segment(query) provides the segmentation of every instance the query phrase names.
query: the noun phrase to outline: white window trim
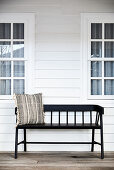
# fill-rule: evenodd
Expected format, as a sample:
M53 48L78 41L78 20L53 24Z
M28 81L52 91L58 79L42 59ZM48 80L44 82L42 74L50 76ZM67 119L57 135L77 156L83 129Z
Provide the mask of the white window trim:
M24 57L25 63L25 93L29 93L30 94L34 92L34 69L35 51L35 14L33 13L0 13L0 22L3 23L8 23L12 22L19 23L24 23L24 28L25 32L24 37L24 42L25 55L24 53L25 59ZM0 99L13 99L13 95L0 95ZM20 61L22 59L16 59ZM19 79L21 79L20 76ZM1 59L4 60L6 59ZM12 59L7 59L10 60Z
M101 100L101 104L103 100L110 100L111 102L114 101L114 95L102 95L104 96L96 95L90 95L89 91L90 89L90 81L89 83L90 77L90 69L88 67L88 57L90 54L89 47L90 37L88 36L90 32L90 24L91 22L96 23L107 23L114 22L114 13L82 13L81 16L81 99L82 103L87 103L92 101L92 102L96 101ZM97 60L98 62L98 59Z

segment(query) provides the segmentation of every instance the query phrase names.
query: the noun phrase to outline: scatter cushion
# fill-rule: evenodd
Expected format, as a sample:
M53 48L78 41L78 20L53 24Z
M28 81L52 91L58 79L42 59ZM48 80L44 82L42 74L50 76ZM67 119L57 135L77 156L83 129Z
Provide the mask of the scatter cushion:
M44 116L43 109L42 98L42 94L40 93L31 95L27 94L15 94L14 96L17 109L17 125L19 124L23 125L24 124L39 124L44 123Z

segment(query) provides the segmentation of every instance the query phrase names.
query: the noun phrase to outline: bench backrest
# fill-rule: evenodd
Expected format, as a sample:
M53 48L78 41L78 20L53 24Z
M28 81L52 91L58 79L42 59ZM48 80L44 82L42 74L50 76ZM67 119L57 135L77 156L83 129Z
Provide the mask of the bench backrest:
M53 124L53 118L54 112L58 112L58 123L61 124L61 112L66 112L66 124L69 124L69 117L72 111L74 113L73 115L74 119L73 123L76 124L78 123L77 116L78 112L80 112L81 120L80 124L85 124L85 118L88 112L89 118L89 122L88 122L90 125L94 123L97 125L99 125L100 118L102 118L102 114L104 114L104 108L100 106L96 105L44 105L44 111L45 113L48 112L50 113L50 123ZM93 118L93 111L94 113L94 121Z

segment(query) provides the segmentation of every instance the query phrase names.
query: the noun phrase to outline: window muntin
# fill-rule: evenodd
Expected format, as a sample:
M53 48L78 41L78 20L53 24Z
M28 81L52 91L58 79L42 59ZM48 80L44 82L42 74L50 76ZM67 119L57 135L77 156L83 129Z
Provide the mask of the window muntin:
M90 43L90 55L89 59L90 77L90 95L99 95L103 96L106 95L106 96L110 95L114 95L114 23L91 23L91 31L90 36L91 34Z
M14 93L19 94L23 94L25 91L25 65L24 46L24 23L0 23L0 95L13 95Z

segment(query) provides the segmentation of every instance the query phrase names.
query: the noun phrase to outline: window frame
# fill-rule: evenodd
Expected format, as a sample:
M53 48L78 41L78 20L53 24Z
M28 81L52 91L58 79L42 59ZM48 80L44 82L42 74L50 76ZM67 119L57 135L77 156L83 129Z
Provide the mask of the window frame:
M25 73L24 77L14 77L13 74L13 67L10 68L12 69L11 73L11 77L6 77L4 78L0 77L0 79L11 79L12 82L15 79L25 79L25 93L32 93L34 89L33 90L34 78L34 59L35 37L35 14L33 13L6 13L1 13L0 16L0 23L11 23L11 39L1 39L1 41L7 41L7 40L11 42L11 43L15 41L24 41L24 58L0 58L0 61L24 61L25 63ZM24 39L13 39L13 34L12 29L13 23L24 23ZM0 99L13 99L13 97L12 90L11 91L11 95L0 95ZM11 83L11 89L14 89L13 88L13 84L15 83ZM11 65L13 66L13 64ZM12 51L13 53L13 50Z
M103 95L105 94L99 95L93 95L89 94L91 93L91 61L114 61L114 58L91 58L91 42L95 41L99 42L98 41L104 42L105 41L114 41L113 39L104 39L104 23L114 23L114 13L87 13L85 14L81 14L81 71L82 69L81 78L81 86L82 92L81 96L82 102L86 102L88 100L114 100L114 95ZM91 23L102 23L102 39L91 39ZM104 79L104 64L102 67L102 71L103 75L102 77L96 77L96 79ZM103 42L102 49L102 56L104 56L104 44ZM102 88L103 86L102 93L104 88L104 83L103 82ZM106 79L109 79L111 77L106 77ZM95 77L92 78L95 79ZM104 80L102 81L104 82ZM114 77L113 78L114 80Z

